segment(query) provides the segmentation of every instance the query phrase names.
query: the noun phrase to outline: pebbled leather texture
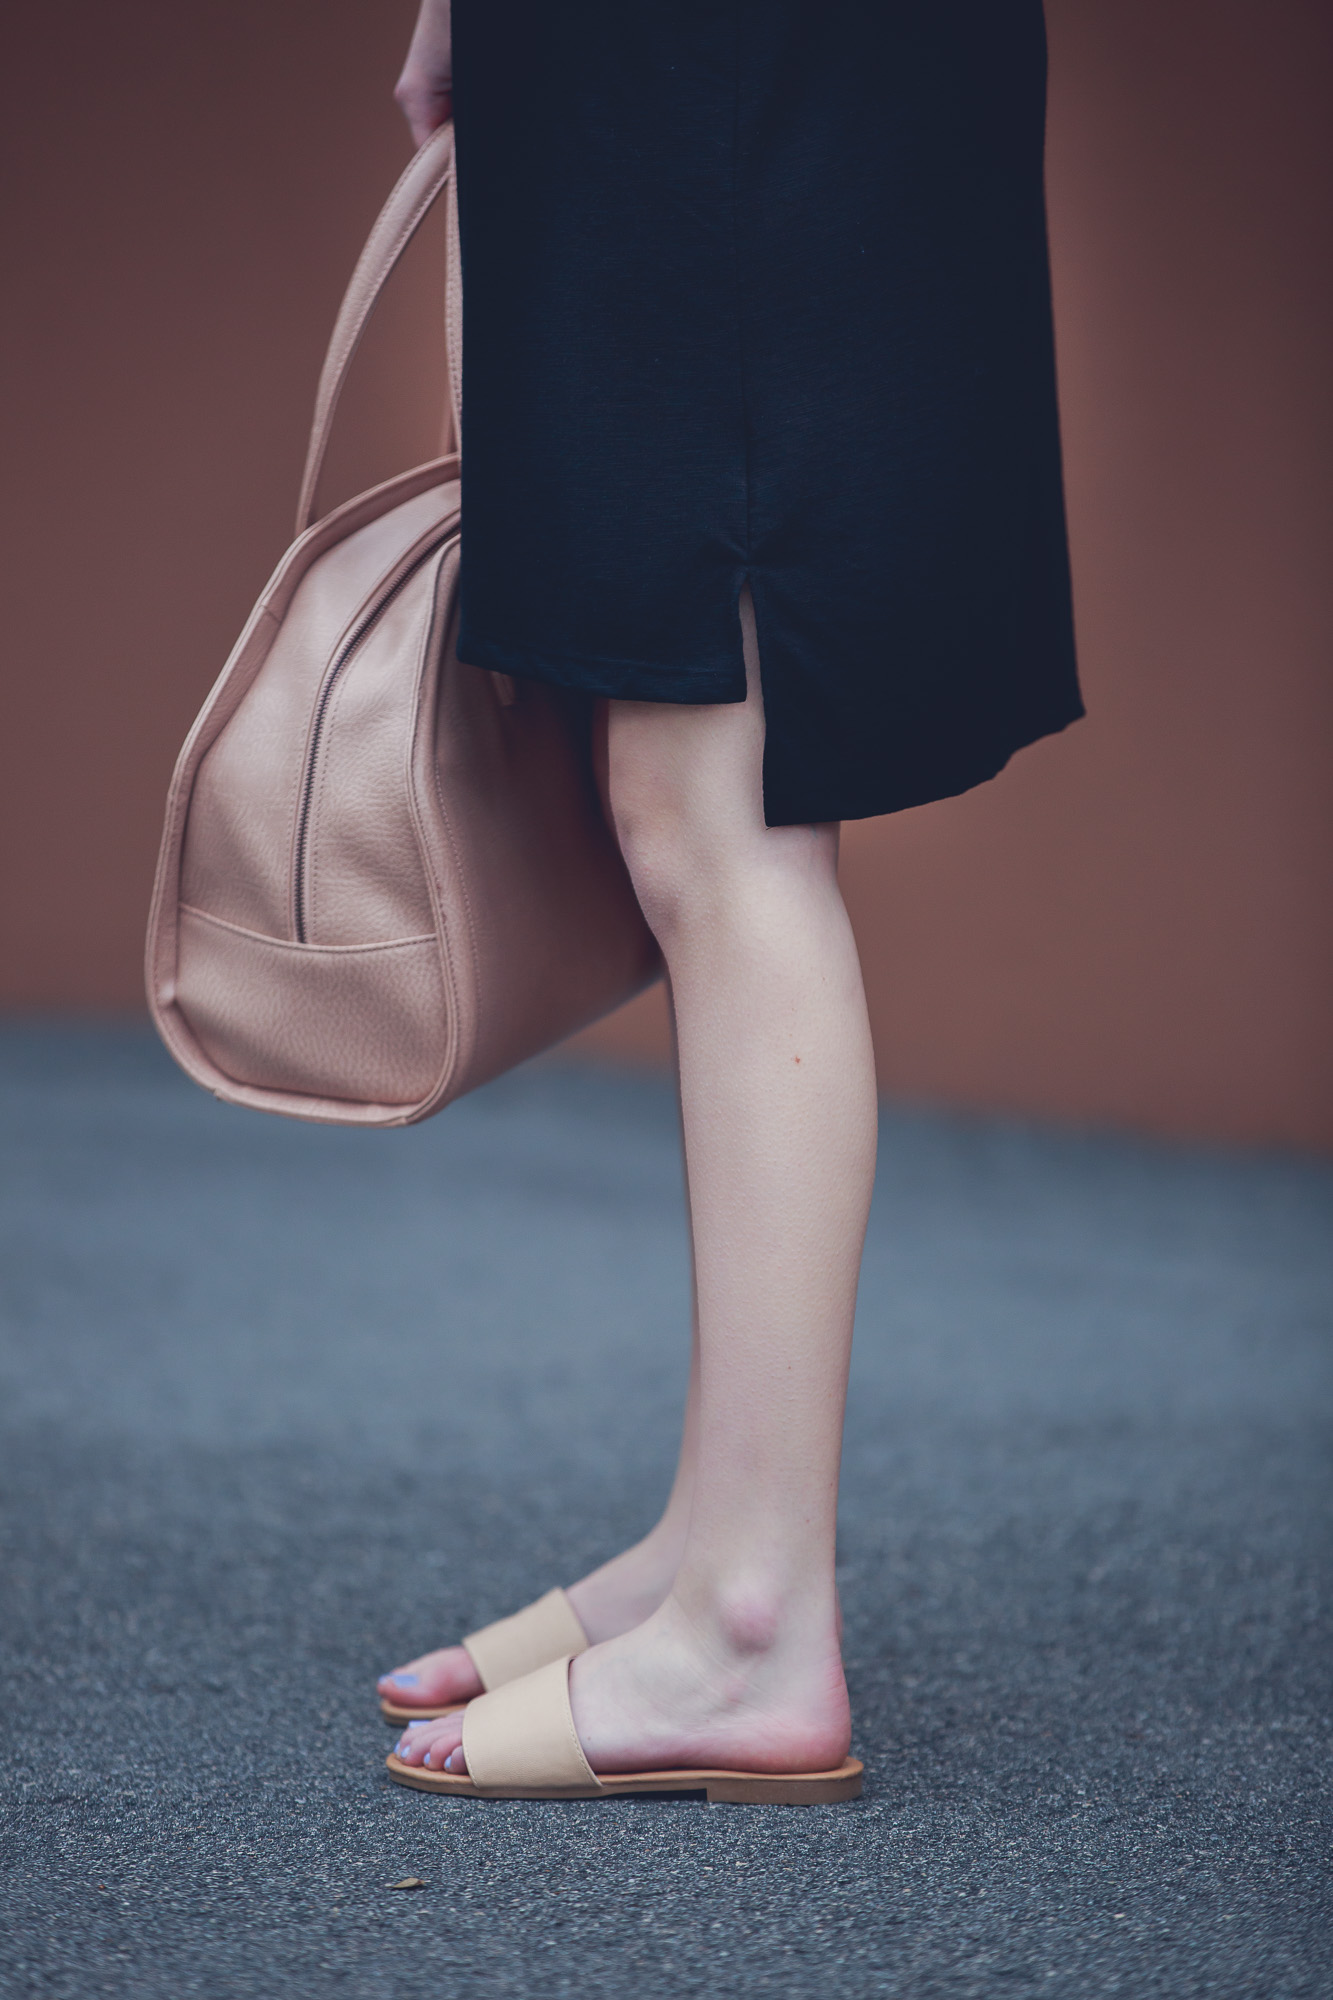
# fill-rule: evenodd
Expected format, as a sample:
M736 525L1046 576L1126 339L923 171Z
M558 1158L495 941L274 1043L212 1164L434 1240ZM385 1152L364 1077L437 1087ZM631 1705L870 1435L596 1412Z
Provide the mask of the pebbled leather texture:
M367 1100L402 1106L414 1104L431 1086L439 1067L439 1023L445 1006L437 943L433 935L368 947L306 948L244 931L188 908L181 911L179 1004L205 1054L226 1075L254 1087L294 1090L335 1100Z
M411 1123L615 1007L658 976L659 959L605 818L593 774L588 705L576 696L464 666L455 655L460 492L455 454L389 480L304 530L282 560L184 745L168 799L147 947L148 997L159 1032L186 1072L224 1099L293 1116L359 1125ZM349 286L321 381L301 509L308 512L341 384L375 298L432 200L452 187L452 133L433 134L391 194ZM447 299L453 436L457 436L459 285L455 227Z

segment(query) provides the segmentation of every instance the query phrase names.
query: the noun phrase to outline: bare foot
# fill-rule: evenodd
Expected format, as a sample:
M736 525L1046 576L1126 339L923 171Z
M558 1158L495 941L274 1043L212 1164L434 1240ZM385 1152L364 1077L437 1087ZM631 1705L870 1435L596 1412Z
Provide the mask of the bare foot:
M701 1766L772 1773L833 1769L846 1757L850 1740L850 1715L832 1608L825 1618L782 1617L752 1605L691 1617L673 1595L637 1629L591 1648L570 1665L570 1694L575 1726L589 1765L601 1773ZM404 1762L462 1775L467 1770L462 1749L462 1713L408 1726L396 1749Z
M431 1707L467 1701L483 1691L480 1679L469 1655L461 1645L436 1650L406 1663L403 1667L381 1676L376 1683L377 1693L383 1700L407 1707Z
M596 1643L616 1637L641 1624L664 1602L674 1578L680 1555L678 1538L658 1530L569 1588L567 1594L590 1641ZM483 1691L471 1658L460 1644L423 1655L379 1679L376 1690L383 1699L409 1707L430 1707L469 1700Z

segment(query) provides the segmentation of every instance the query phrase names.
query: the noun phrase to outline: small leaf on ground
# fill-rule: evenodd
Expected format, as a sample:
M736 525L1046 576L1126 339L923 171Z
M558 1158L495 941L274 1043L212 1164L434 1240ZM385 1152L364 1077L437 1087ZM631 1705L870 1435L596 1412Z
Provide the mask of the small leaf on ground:
M422 1879L414 1877L408 1877L386 1886L392 1890L412 1890L423 1889L426 1885Z

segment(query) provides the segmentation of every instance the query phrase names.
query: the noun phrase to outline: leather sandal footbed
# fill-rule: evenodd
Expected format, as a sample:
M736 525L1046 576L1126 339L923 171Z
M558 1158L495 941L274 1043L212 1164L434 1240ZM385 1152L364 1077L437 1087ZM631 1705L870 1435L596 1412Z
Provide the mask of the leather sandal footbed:
M757 1803L805 1805L845 1802L861 1795L863 1768L861 1761L850 1757L835 1769L816 1773L772 1774L716 1769L678 1769L602 1776L596 1791L580 1786L541 1789L518 1786L480 1790L469 1777L407 1764L391 1753L385 1762L390 1776L396 1783L448 1796L473 1798L548 1799L589 1799L640 1794L705 1793L708 1803Z
M386 1721L400 1727L411 1722L433 1720L446 1716L466 1706L465 1702L454 1702L442 1705L422 1707L410 1707L381 1698L380 1711Z

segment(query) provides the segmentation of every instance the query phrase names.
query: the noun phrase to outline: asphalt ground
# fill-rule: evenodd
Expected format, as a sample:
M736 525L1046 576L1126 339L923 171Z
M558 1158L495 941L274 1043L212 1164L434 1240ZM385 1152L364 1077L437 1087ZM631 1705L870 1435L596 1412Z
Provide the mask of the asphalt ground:
M645 1528L666 1489L683 1378L687 1289L673 1105L658 1080L546 1066L515 1074L413 1132L377 1135L302 1127L219 1107L184 1081L142 1031L28 1027L1 1034L0 1484L3 1488L3 1995L451 1997L455 1995L1132 1996L1249 2000L1333 1993L1330 1897L1329 1435L1333 1169L1285 1157L1200 1152L957 1117L886 1111L849 1417L840 1565L863 1800L817 1809L707 1807L697 1798L559 1804L443 1801L390 1785L370 1684L378 1670L573 1577Z

